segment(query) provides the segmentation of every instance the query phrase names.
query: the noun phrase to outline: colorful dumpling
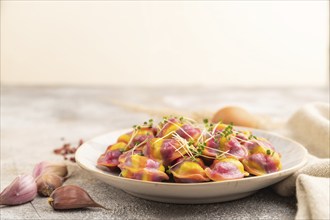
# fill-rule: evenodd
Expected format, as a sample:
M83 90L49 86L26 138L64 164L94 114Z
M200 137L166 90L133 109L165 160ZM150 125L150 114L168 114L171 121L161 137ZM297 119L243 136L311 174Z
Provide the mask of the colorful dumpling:
M256 139L252 139L248 141L245 143L245 147L246 147L250 154L257 153L265 153L268 151L266 150L275 151L275 149L273 145L270 142L263 138L258 138Z
M141 149L137 149L135 150L131 149L131 150L126 151L121 154L118 159L119 164L122 163L124 163L127 158L135 154L141 155L142 156L143 154Z
M112 169L116 168L119 163L118 159L126 149L126 143L120 142L109 146L106 151L105 153L104 153L98 158L97 163L98 166L105 167Z
M120 136L117 141L118 142L123 142L127 144L127 149L130 149L137 145L139 145L145 142L149 139L154 137L155 135L155 129L151 127L139 127L141 128L136 128L131 132L129 132Z
M279 155L275 152L273 155L269 155L261 153L256 153L249 156L245 159L241 160L246 170L247 171L252 174L258 176L270 173L276 172L280 170L281 170L282 165L281 164Z
M252 140L247 143L246 144L247 148L249 152L249 156L242 160L242 162L245 168L245 170L252 174L257 176L275 172L281 170L282 166L281 162L281 158L280 154L276 152L274 148L267 140L263 139L259 139L257 140Z
M206 140L205 146L202 152L203 155L210 157L215 157L223 152L220 150L220 146L219 142L216 141L215 138L210 138L210 140L209 138L207 142ZM207 141L207 138L203 138L206 139Z
M191 183L204 182L209 181L209 179L206 175L205 171L204 170L205 166L202 160L198 158L194 161L190 159L180 159L184 161L179 161L177 165L176 165L172 168L170 170L173 175L175 182L182 183Z
M220 181L225 180L238 179L242 178L247 175L249 175L244 171L244 167L243 165L240 161L235 158L224 158L220 159L216 159L211 166L206 168L205 171L207 177L214 181Z
M201 130L200 129L193 126L189 124L184 124L181 128L176 131L177 134L183 138L187 140L195 140L200 136L201 132Z
M235 137L231 137L229 141L225 144L223 148L220 148L224 151L228 151L228 154L232 156L234 156L238 159L242 159L246 157L248 154L248 152L245 146L240 144L240 143Z
M183 123L183 121L176 118L172 118L167 120L166 121L161 127L157 135L157 137L162 138L172 138L174 133L187 140L193 140L197 139L200 135L201 134L201 130L187 123Z
M240 142L240 144L244 145L245 143L249 141L252 136L252 133L249 131L241 131L235 134L235 138Z
M172 139L152 138L154 139L150 139L144 147L143 149L143 153L145 156L150 158L161 162L166 166L170 165L173 161L181 157L186 153L185 151L176 140Z
M225 152L226 152L228 155L238 157L236 158L241 159L247 156L248 152L243 144L246 138L243 135L245 134L235 131L231 125L221 124L217 124L213 129L212 133L213 137L214 138L206 138L207 142L206 143L207 148L204 149L203 154L209 156L216 156Z
M156 137L168 138L172 138L173 137L172 133L176 132L183 124L176 118L172 118L164 120L164 122L159 123L159 130Z
M141 156L137 154L135 154L127 157L124 161L124 162L119 164L118 166L121 170L121 176L132 179L161 182L161 181L168 180L169 178L165 172L164 173L165 169L164 166L160 163L144 156Z
M203 151L203 155L214 157L225 153L229 155L234 156L239 159L241 159L247 156L248 152L245 146L240 143L235 137L236 136L232 136L228 139L224 137L219 137L217 141L214 137L210 139L206 142L206 146Z

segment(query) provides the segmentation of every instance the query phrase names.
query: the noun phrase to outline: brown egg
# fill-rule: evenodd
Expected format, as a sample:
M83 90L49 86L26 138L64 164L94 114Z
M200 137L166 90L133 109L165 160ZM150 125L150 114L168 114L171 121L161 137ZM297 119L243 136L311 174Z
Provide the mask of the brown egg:
M221 122L227 124L233 123L234 125L247 127L256 128L257 128L259 124L259 117L250 113L246 110L240 107L232 106L228 106L221 109L214 114L212 120L213 123L218 123L219 121L223 121Z

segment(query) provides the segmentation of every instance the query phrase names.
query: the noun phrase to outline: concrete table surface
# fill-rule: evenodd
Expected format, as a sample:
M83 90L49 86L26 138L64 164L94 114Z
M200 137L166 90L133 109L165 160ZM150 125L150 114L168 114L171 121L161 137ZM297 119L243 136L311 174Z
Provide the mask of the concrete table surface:
M180 112L214 111L225 105L240 105L255 113L268 115L275 119L284 120L302 105L309 102L320 101L329 102L328 89L314 88L249 89L205 87L99 87L24 87L2 86L1 91L1 191L18 175L25 173L31 173L35 164L43 160L52 161L63 161L62 157L53 154L53 149L59 147L65 142L76 144L80 138L87 140L100 134L119 129L130 127L134 124L140 123L150 118L148 112L139 111L116 104L122 102L131 105L143 106L150 109L174 109ZM67 180L64 184L74 184L82 186L98 202L109 208L108 210L96 208L68 211L54 211L47 203L47 198L38 197L31 202L20 206L0 208L1 219L257 219L293 219L296 212L296 201L294 197L286 198L280 197L269 188L264 189L249 197L235 201L221 203L198 205L179 205L154 202L136 198L91 177L82 170Z

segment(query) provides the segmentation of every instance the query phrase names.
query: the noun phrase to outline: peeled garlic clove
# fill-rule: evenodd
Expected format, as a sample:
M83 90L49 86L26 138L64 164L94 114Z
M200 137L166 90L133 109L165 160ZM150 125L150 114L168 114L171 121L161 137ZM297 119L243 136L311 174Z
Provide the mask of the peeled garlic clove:
M47 173L38 177L36 181L37 185L38 194L41 196L50 196L53 191L57 188L63 185L64 179L61 177L57 175L51 173Z
M79 187L74 185L66 185L55 189L48 200L48 203L52 206L54 210L58 210L73 209L91 207L99 207L104 208L103 206L95 202L89 195L86 191Z
M45 173L51 173L57 175L61 177L65 177L68 173L67 165L63 163L53 163L45 161L44 161L42 162L41 162L34 167L33 173L33 177L36 178L41 175Z
M15 178L13 182L1 192L0 197L0 205L17 205L25 203L31 201L36 197L37 193L37 186L34 179L31 175L19 175L19 176Z

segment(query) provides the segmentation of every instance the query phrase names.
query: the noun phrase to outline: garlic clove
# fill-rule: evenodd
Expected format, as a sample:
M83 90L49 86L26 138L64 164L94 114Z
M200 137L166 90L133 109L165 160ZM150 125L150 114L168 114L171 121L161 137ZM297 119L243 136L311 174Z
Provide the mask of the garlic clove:
M53 163L46 161L45 161L38 163L34 168L33 173L33 177L36 178L45 173L51 173L57 175L61 177L64 177L69 174L68 173L67 165L63 163Z
M0 205L17 205L25 203L31 201L36 197L37 193L37 186L34 179L31 175L20 175L14 179L12 183L3 190L0 195Z
M37 178L36 180L38 193L41 196L50 196L53 191L57 188L63 185L64 179L64 178L54 174L50 173L45 173Z
M78 186L74 185L67 185L58 188L53 191L48 200L49 204L53 207L54 210L77 209L79 208L94 207L100 207L106 209L106 208L99 204L94 201L86 191Z

